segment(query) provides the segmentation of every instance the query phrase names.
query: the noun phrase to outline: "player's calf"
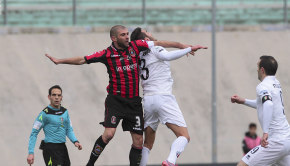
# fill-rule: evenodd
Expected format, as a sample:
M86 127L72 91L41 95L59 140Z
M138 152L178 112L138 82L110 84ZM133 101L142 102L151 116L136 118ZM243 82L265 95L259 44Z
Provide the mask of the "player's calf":
M99 137L96 141L92 150L89 161L88 160L87 166L93 166L96 161L101 154L103 150L104 150L106 146L112 138L113 138L116 131L116 128L106 128L102 136Z
M132 139L133 143L133 146L137 148L142 148L143 142L143 135L138 134L131 132Z
M174 124L166 123L166 126L172 130L176 136L177 137L183 136L184 137L188 140L188 142L190 141L190 137L188 131L186 127L181 127Z
M130 162L130 166L139 166L140 164L140 163L142 156L142 151L143 139L143 135L138 134L131 132L131 133L133 144L130 151L129 158Z
M153 147L153 146L155 139L156 132L150 127L147 127L145 130L145 138L143 147L145 147L149 149L150 151Z

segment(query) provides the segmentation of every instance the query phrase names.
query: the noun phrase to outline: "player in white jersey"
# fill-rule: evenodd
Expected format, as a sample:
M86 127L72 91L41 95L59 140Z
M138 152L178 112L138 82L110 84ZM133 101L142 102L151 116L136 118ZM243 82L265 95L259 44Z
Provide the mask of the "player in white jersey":
M170 153L167 160L163 161L162 166L175 166L176 160L184 149L190 139L185 121L174 95L172 95L172 88L173 80L171 76L170 64L169 61L177 59L189 53L193 53L199 49L204 49L207 47L197 46L192 46L184 49L167 52L163 47L158 46L150 49L149 51L141 52L140 56L141 60L141 67L140 74L142 82L141 81L144 97L143 96L144 108L144 118L145 122L144 126L145 130L145 139L142 151L142 158L139 166L145 166L147 163L150 150L152 149L155 138L157 128L160 122L165 125L173 131L177 138L172 144ZM131 34L131 41L138 40L157 40L152 35L145 30L137 27Z
M258 118L260 123L263 130L263 135L262 140L260 145L254 148L244 156L237 166L269 166L273 165L290 166L290 127L287 120L285 115L282 95L282 91L280 83L275 76L278 66L277 61L271 56L261 56L257 66L258 66L258 77L261 82L256 89L257 96L256 100L251 100L242 98L236 95L231 97L231 101L234 103L243 104L253 108L257 108Z

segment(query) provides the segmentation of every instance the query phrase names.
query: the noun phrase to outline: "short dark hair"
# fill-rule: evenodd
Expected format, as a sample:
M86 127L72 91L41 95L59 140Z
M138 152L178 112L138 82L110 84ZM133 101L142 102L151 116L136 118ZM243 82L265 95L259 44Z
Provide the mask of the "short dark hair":
M249 129L253 128L257 128L257 125L254 123L250 123L249 125Z
M49 95L51 95L53 89L59 89L61 92L62 94L62 89L59 85L55 85L50 88L49 89L48 93L49 91Z
M117 33L119 29L125 29L126 27L122 25L117 25L113 26L110 30L110 37L115 36L117 36Z
M143 33L141 28L139 27L138 27L135 29L134 30L131 34L130 39L131 41L138 40L144 40L146 36L147 35Z
M266 75L275 75L278 68L278 64L274 57L265 55L264 55L260 57L260 61L259 68L262 68L262 66L265 70Z

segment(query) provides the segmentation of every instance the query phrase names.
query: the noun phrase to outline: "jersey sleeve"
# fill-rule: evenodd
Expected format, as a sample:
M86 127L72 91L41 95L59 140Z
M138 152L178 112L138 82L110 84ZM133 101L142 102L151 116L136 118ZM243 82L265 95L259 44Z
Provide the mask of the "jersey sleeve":
M155 46L156 49L154 49L155 51L155 55L156 55L158 59L166 61L176 60L176 59L180 58L185 55L191 51L191 48L190 47L183 49L178 50L170 51L169 52L164 49L164 48L159 46Z
M42 111L38 116L34 122L31 134L30 135L29 142L29 146L28 148L29 154L34 154L34 150L38 134L45 124L44 125L45 119L46 114Z
M136 45L139 51L139 52L144 51L154 46L154 42L152 41L138 40L134 41L134 42Z
M69 138L72 143L76 142L77 141L78 141L75 135L72 127L72 123L69 116L68 111L66 111L67 115L66 119L67 117L66 126L66 134L68 138Z
M263 103L267 101L267 100L271 100L272 102L272 96L269 89L265 86L260 84L261 85L258 85L256 89L257 93L258 99L259 100Z
M262 102L263 106L263 119L262 128L264 133L268 133L270 124L272 119L273 113L273 106L272 97L270 92L269 89L261 84L257 86L258 101L259 99Z
M90 55L85 56L84 58L87 64L99 62L104 63L106 59L106 55L107 51L105 50L97 52L96 52Z

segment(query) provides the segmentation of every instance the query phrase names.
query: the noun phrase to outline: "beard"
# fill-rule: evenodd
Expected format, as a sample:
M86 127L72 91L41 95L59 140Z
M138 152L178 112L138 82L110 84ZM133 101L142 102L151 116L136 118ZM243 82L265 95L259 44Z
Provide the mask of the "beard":
M124 49L128 47L129 46L127 46L123 43L119 41L117 41L118 46Z

